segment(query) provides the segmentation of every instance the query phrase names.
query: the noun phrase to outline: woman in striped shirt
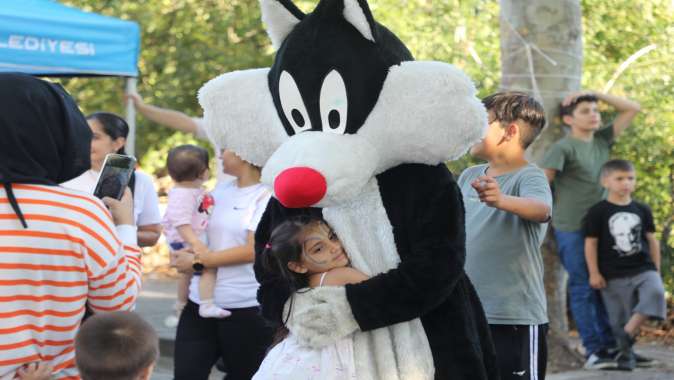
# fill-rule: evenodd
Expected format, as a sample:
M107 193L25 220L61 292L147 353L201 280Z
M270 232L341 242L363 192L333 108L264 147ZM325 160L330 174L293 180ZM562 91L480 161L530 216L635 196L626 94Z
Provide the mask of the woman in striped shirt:
M104 203L88 194L62 188L57 184L76 177L90 167L90 129L71 97L58 85L20 74L0 74L0 104L4 105L0 117L0 250L0 380L14 379L18 370L30 362L41 362L51 366L53 379L79 379L74 360L74 338L85 310L85 302L95 312L132 309L140 287L140 252L136 245L136 231L133 225L132 201L128 190L121 202L107 198Z

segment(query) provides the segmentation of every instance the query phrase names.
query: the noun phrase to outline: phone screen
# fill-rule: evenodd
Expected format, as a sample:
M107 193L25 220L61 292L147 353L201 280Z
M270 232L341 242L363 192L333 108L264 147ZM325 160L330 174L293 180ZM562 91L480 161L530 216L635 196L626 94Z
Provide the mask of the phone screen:
M124 191L128 184L131 176L135 168L136 159L130 156L115 154L107 154L94 191L94 195L99 198L110 197L118 200L122 198Z

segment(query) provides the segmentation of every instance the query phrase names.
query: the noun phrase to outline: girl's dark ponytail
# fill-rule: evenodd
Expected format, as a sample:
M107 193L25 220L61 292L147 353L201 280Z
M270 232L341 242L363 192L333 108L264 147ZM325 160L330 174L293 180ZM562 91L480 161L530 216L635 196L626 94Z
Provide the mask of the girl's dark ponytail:
M262 278L264 282L257 292L268 292L263 298L267 300L263 308L266 318L273 322L273 327L283 327L287 321L288 315L284 315L283 311L286 300L290 300L292 307L292 295L299 290L308 287L308 275L291 271L288 267L288 263L301 261L302 247L298 237L303 228L312 223L320 222L322 220L315 218L310 218L303 216L288 220L280 224L272 231L270 239L265 245L260 258L261 267L265 274Z
M269 302L265 305L264 309L271 313L267 317L271 317L274 327L282 327L285 323L285 319L283 316L283 309L286 300L290 299L294 291L291 277L288 273L289 269L283 267L281 260L276 256L279 252L274 252L270 245L268 242L260 257L263 269L265 273L264 282L269 286L261 286L257 292L264 290L273 292L273 297L265 297L266 300L273 302L273 305Z
M273 282L273 287L274 297L266 297L267 300L275 302L274 303L265 305L265 310L273 310L272 321L272 327L276 329L271 341L268 351L285 339L288 335L290 330L286 327L287 315L284 319L283 310L286 299L292 304L292 292L291 287L285 276L278 275L281 273L280 263L273 254L270 243L267 243L261 255L261 264L268 276L274 272L273 278L267 278L268 282ZM262 287L259 287L258 292L262 291Z

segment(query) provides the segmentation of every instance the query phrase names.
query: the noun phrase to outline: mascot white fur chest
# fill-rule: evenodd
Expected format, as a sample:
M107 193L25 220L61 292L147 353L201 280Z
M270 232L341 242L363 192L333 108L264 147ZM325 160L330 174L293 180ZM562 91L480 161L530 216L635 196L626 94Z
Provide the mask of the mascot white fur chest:
M375 21L365 0L321 0L312 13L306 15L289 0L261 0L262 16L277 53L272 67L227 73L208 82L199 93L210 137L251 163L262 166L262 181L274 188L274 195L256 232L256 251L259 255L273 228L289 217L304 214L321 215L339 234L354 267L371 276L368 281L344 287L326 287L295 295L293 311L287 327L309 346L320 347L353 334L358 379L406 380L427 379L491 379L496 377L494 353L488 336L486 320L474 290L463 271L465 234L461 194L443 162L461 155L484 134L487 115L469 78L453 66L438 62L417 62L397 36ZM261 285L258 295L264 317L277 325L283 322L283 309L291 290L257 264L255 272Z

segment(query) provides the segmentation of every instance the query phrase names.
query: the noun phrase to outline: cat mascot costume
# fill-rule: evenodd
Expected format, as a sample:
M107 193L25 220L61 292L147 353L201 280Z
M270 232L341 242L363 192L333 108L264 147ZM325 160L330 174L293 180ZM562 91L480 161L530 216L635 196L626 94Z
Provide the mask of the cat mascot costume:
M465 254L464 210L460 191L444 162L459 157L485 134L488 119L471 80L458 69L446 63L414 60L406 46L389 30L374 20L366 0L320 0L312 13L305 14L289 0L260 0L262 18L277 54L272 67L224 73L205 84L199 94L209 135L216 143L231 150L245 160L262 167L262 182L273 188L274 194L256 231L256 275L261 285L258 295L264 317L278 325L283 321L305 346L323 347L352 334L357 378L365 380L496 379L495 356L483 311L475 291L463 270ZM274 227L289 217L305 214L322 216L338 234L355 268L372 277L365 282L341 287L323 287L290 295L289 288L259 265L259 257ZM284 317L284 304L292 302L290 319Z

